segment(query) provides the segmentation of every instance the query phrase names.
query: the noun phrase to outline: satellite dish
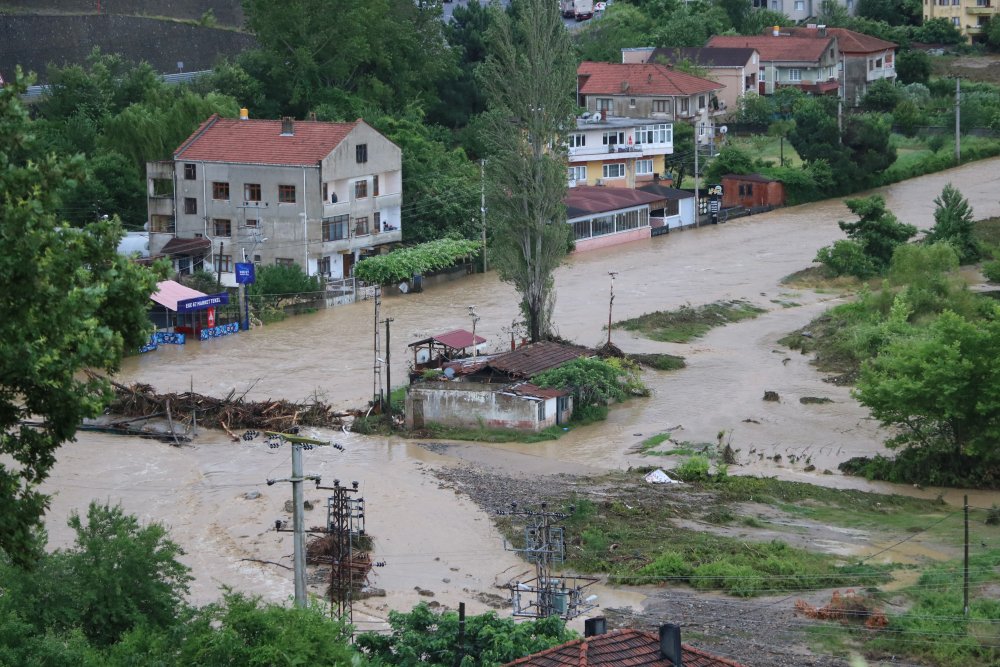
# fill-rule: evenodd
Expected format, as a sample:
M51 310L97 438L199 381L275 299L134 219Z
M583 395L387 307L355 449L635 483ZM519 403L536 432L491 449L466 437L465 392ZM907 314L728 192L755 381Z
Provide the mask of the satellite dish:
M443 372L445 376L449 379L453 379L455 375L455 371L454 368L450 367L446 367Z
M601 112L597 111L599 112L595 112L591 118L592 122L596 123L601 121L602 117L602 116Z
M409 287L408 283L404 281L400 283L398 287L399 291L403 294L407 294L410 288Z
M719 132L722 134L726 134L728 131L728 127L724 125L723 125L719 127Z

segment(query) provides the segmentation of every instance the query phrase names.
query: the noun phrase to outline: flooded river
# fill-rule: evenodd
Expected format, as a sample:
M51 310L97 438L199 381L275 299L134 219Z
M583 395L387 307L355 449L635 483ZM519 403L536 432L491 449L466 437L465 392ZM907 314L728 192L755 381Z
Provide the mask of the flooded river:
M421 600L413 587L436 591L437 599L452 605L515 575L524 564L505 551L489 517L426 472L431 465L495 464L509 457L525 475L650 465L633 448L646 437L672 428L677 441L714 442L721 431L750 471L827 484L876 488L866 482L822 473L848 457L881 451L883 435L845 388L827 384L802 355L780 347L776 341L840 301L838 294L783 289L780 279L809 265L818 248L843 237L836 223L850 214L840 200L816 203L574 256L557 272L555 321L559 335L590 346L604 341L610 271L616 271L614 319L724 299L746 299L768 310L759 318L717 329L689 345L659 343L614 331L613 342L630 353L660 351L683 355L689 367L674 373L646 372L653 396L614 407L607 422L572 431L558 441L536 444L470 445L445 458L406 441L319 432L345 443L346 453L323 448L306 454L306 473L360 481L369 505L369 528L388 567L377 571L375 583L390 595L368 605L374 620L388 607L402 608ZM253 443L231 444L223 435L203 433L191 449L90 433L62 449L48 490L58 492L48 519L53 545L66 544L65 515L93 498L118 500L145 519L164 521L184 546L198 579L191 597L201 603L215 598L220 583L283 600L292 592L286 570L241 559L252 558L290 564L291 539L268 530L291 492L286 485L265 486L264 479L290 474L289 452ZM208 342L165 348L127 360L118 380L147 382L161 392L193 390L210 396L247 391L250 397L301 400L314 395L341 408L361 406L372 395L372 302L359 302ZM496 350L509 346L510 327L518 317L515 292L490 273L432 287L423 293L384 298L381 317L392 317L391 375L396 386L404 382L409 361L407 343L455 328L471 328L467 306L475 305L481 318L476 328ZM933 198L951 181L968 197L978 217L1000 215L1000 160L994 159L885 188L889 208L902 220L925 230L933 224ZM830 398L830 403L802 405L803 396ZM764 391L777 391L781 402L763 402ZM319 508L307 518L308 526L323 522ZM972 502L986 506L995 495L980 494ZM246 500L247 491L261 491L261 499ZM808 460L817 471L804 472ZM319 501L321 491L305 495Z

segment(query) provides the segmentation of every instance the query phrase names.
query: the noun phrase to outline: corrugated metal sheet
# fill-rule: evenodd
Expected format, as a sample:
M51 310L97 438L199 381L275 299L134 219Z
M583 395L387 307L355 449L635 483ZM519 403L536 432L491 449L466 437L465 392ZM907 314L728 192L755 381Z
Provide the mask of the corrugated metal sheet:
M651 633L626 629L577 640L513 661L507 666L533 667L672 667L673 662L661 656L659 638ZM719 657L687 645L682 645L682 659L685 667L744 667L731 659Z

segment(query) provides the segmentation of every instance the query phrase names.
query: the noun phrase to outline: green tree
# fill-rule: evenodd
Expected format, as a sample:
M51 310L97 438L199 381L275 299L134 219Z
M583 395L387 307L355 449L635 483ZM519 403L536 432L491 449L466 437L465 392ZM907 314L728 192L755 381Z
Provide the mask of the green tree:
M276 264L259 267L255 275L255 282L248 287L248 295L257 302L262 302L276 308L286 301L294 301L302 295L311 295L320 291L319 277L307 275L299 264L283 265Z
M418 98L428 104L434 101L439 80L456 76L456 58L444 39L440 3L408 0L375 0L333 4L326 0L289 0L278 3L267 0L243 0L247 25L254 33L268 55L266 68L272 77L283 74L288 83L282 90L291 97L280 102L281 110L300 117L319 104L355 96L388 110L399 110Z
M987 321L973 322L951 312L945 312L923 332L904 337L889 345L879 356L863 365L855 395L882 424L898 429L898 434L886 442L887 446L944 451L957 456L971 456L989 464L1000 460L1000 366L1000 313L995 312Z
M775 107L771 98L753 92L749 92L739 98L733 116L735 122L759 126L766 126L771 122L775 112Z
M0 90L0 252L0 351L0 453L5 455L0 472L0 547L19 562L30 562L38 543L32 535L48 503L48 497L37 489L54 464L57 447L73 437L82 419L100 415L110 392L106 379L79 373L84 369L114 371L126 350L140 346L151 328L146 312L156 281L155 273L115 253L123 232L116 219L91 221L77 230L62 224L56 212L61 204L57 194L69 180L83 177L82 159L63 159L36 153L31 122L18 97L26 88L18 72L15 80ZM42 426L27 426L23 421L41 420Z
M986 42L991 49L995 51L1000 50L1000 18L995 13L990 19L985 30L985 34Z
M575 63L565 29L558 14L558 5L548 0L515 0L512 4L516 19L494 7L494 20L489 37L490 54L479 70L490 108L484 139L492 151L487 164L487 203L494 233L490 243L490 255L501 279L514 285L521 297L521 307L532 342L540 340L550 332L554 290L552 274L568 251L570 235L563 199L566 191L566 131L574 125Z
M846 119L842 136L843 147L848 151L851 168L848 172L838 174L845 188L850 191L872 185L873 177L892 165L896 159L896 149L891 143L891 116L884 114L865 113L852 115Z
M927 243L942 241L950 243L955 249L962 263L976 262L981 254L979 245L973 233L974 227L973 211L967 200L960 191L949 183L944 188L940 196L934 199L935 209L934 214L935 224L923 239Z
M485 110L485 99L475 79L475 70L486 57L486 39L492 15L488 10L485 1L482 5L478 0L471 0L467 5L455 5L452 15L452 20L444 25L445 36L450 47L456 52L458 73L456 77L442 78L438 88L439 103L434 106L430 115L432 120L453 128L465 127L471 118Z
M913 38L917 41L932 44L955 45L963 42L964 39L959 28L952 24L948 18L939 17L924 21L922 25L913 30Z
M859 244L865 256L869 258L878 272L883 272L889 265L896 247L906 242L917 233L917 229L911 225L900 222L885 206L885 199L878 195L865 198L849 199L844 202L851 212L860 218L855 222L838 221L838 225L847 235L849 239Z
M356 645L378 664L411 667L422 665L450 667L458 662L457 648L461 645L462 657L461 664L465 667L484 667L502 664L574 639L576 634L567 629L561 619L555 616L532 621L516 622L510 618L501 618L494 612L466 617L464 640L458 641L459 625L458 613L451 611L440 613L431 610L426 603L421 603L408 612L389 611L389 622L393 632L386 634L373 632L363 633L357 637Z
M74 512L68 522L76 535L73 547L42 556L32 572L7 562L0 565L0 581L9 599L9 608L30 624L36 634L69 632L78 628L94 646L110 646L130 629L142 625L165 627L172 625L188 591L189 569L177 560L184 552L168 536L162 524L140 525L135 516L125 514L121 507L91 502L85 521Z
M655 45L661 47L690 47L703 46L712 35L719 34L730 28L728 16L722 8L700 2L681 5L670 14L667 20L656 25L652 33Z
M179 622L169 627L140 627L129 633L106 653L103 667L133 667L137 665L156 665L160 667L216 667L222 665L256 666L293 665L314 665L318 667L362 666L366 661L345 641L346 631L342 624L330 618L318 604L303 609L265 603L256 598L227 590L221 601L183 615Z
M572 392L574 399L574 409L577 410L596 405L604 406L612 402L622 401L632 396L648 395L648 389L642 384L637 364L626 359L610 358L606 359L581 357L556 368L537 375L531 380L539 386L561 389Z
M652 46L652 36L653 22L650 16L637 7L623 3L609 4L605 15L598 21L590 21L574 34L573 40L577 49L580 60L603 62L621 62L621 48L632 47Z
M920 0L859 0L857 8L857 15L861 17L884 22L890 25L911 25L917 23L921 15L921 5Z
M897 105L892 114L893 122L905 136L911 137L916 136L918 127L924 122L925 118L919 107L909 99L904 98Z
M861 101L861 108L866 111L891 113L900 101L902 96L900 89L895 83L886 79L879 79L870 85L866 93Z
M758 166L750 155L745 151L735 146L727 145L721 149L719 153L710 163L705 172L706 183L720 183L723 175L730 174L746 174L753 173Z
M911 49L902 51L897 55L896 64L897 79L903 84L910 84L917 83L926 85L930 79L931 69L931 60L927 52Z

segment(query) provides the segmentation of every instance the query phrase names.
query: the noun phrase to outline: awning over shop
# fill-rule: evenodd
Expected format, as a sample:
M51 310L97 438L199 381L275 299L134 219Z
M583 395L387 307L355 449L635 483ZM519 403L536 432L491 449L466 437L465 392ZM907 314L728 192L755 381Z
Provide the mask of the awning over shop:
M210 240L206 238L184 238L174 237L169 240L161 250L161 254L166 255L177 255L200 256L208 253L211 249L212 244Z
M170 311L177 312L179 301L201 297L206 297L207 295L201 292L185 286L175 281L169 280L157 282L157 291L151 295L151 299L155 302L165 307Z

